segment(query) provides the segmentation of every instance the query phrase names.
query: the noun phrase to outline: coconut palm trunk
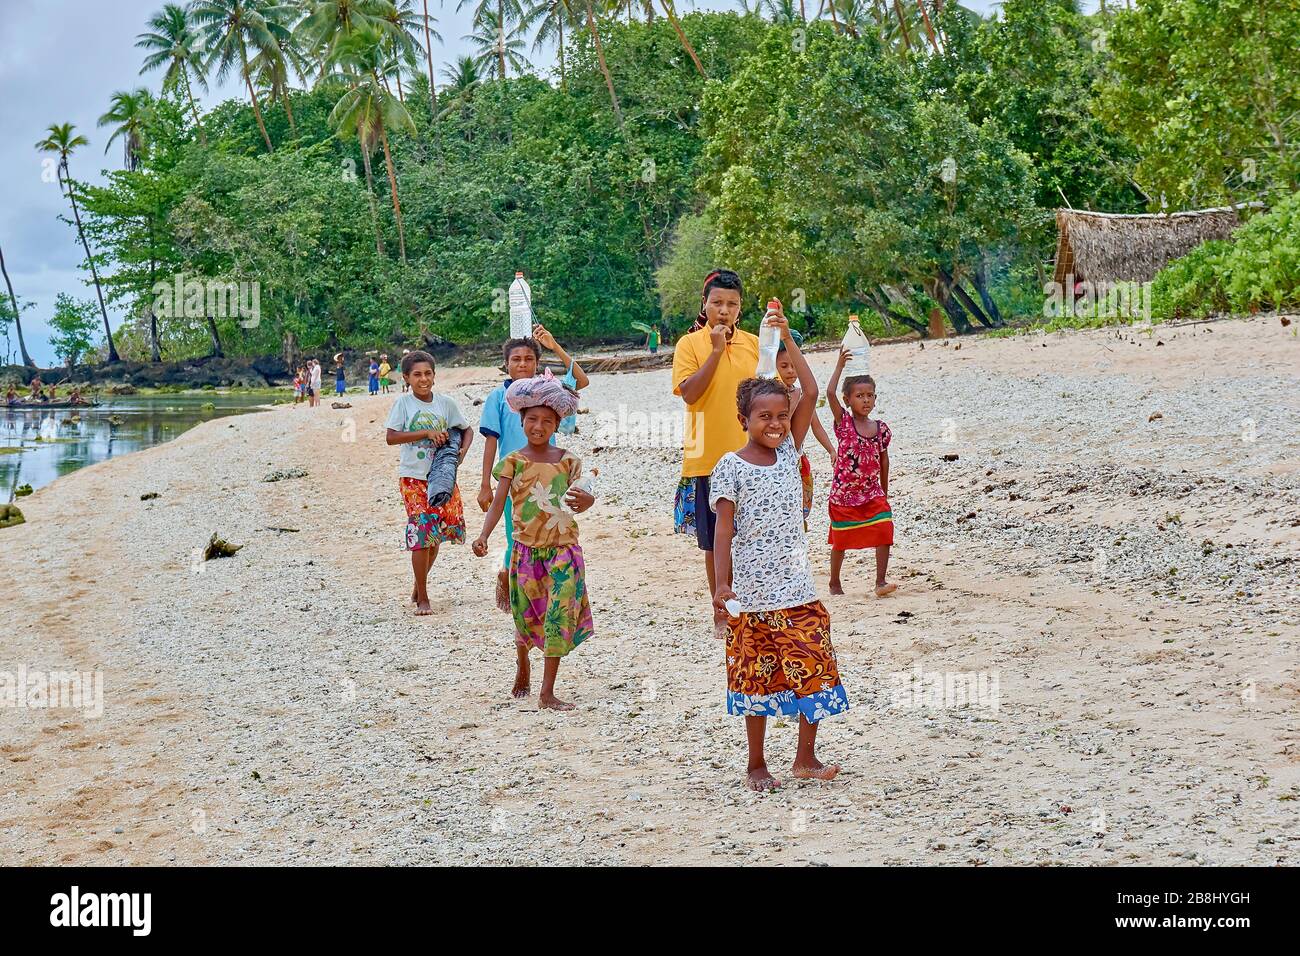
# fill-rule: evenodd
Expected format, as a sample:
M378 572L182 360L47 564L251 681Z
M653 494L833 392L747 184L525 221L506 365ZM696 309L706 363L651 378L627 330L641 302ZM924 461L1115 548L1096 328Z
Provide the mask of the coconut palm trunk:
M363 167L365 172L367 187L367 195L374 234L377 254L382 257L386 254L379 226L375 199L374 194L372 167L370 157L370 152L364 140L361 144L362 149Z
M399 240L399 253L402 263L406 263L406 253L404 237L404 228L394 167L390 151L388 138L384 126L381 122L379 130L384 152Z
M256 121L259 129L264 139L268 152L273 152L274 148L266 128L259 102L252 84L245 45L241 38L240 46L241 72L245 80Z
M675 13L673 0L661 0L664 11L678 37L680 43L689 55L700 75L706 79L709 78L693 48L686 36Z
M207 145L206 134L203 128L195 99L192 93L191 85L187 73L182 73L186 94L190 105L196 128L199 134L200 140L203 145Z
M84 249L95 287L103 321L108 349L108 362L120 362L120 357L116 349L109 324L101 286L93 256L87 242L77 206L66 159L65 157L59 167L55 167L59 177L59 183L62 188L66 177L67 183L67 194L71 204L79 237Z
M619 102L605 58L603 47L593 13L592 5L595 0L584 0L584 4L587 26L591 33L595 49L597 53L599 67L604 78L608 90L617 124L620 130L624 130L624 120Z
M25 366L36 367L26 348L21 325L21 318L17 301L10 278L5 265L2 248L0 248L0 273L3 273L15 319L15 323L22 361Z
M900 27L900 31L904 46L905 52L910 52L911 46L907 31L906 23L901 5L900 0L893 0L893 4Z

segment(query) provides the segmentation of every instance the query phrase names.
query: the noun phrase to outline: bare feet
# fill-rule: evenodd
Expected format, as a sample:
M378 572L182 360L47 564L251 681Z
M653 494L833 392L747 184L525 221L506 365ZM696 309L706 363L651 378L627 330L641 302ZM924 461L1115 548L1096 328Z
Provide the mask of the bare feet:
M791 769L792 776L799 779L812 779L828 781L834 778L840 770L840 766L836 764L825 765L815 758L809 763L795 763Z
M780 782L770 774L765 765L747 771L746 784L750 789L759 792L769 791L780 787Z
M559 711L567 711L575 709L575 704L563 701L551 694L541 694L539 697L538 709L551 709Z
M829 586L829 592L833 595L842 595L845 593L841 584L837 581L832 581Z
M520 699L527 698L530 694L530 667L526 659L517 663L517 668L516 679L511 692L513 698Z
M433 614L430 604L427 598L423 600L417 600L415 615L418 616L425 616Z
M509 598L508 577L506 572L502 571L498 575L495 592L495 602L499 610L506 612L510 612L511 608Z
M893 583L886 583L875 586L875 594L878 598L882 598L892 593L897 589L897 585Z

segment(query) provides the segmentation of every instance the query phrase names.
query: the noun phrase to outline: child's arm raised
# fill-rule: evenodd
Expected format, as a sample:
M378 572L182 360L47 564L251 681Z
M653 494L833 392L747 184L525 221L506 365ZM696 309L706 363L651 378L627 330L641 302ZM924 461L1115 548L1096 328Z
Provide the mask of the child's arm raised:
M544 347L556 354L562 364L567 369L571 367L575 381L576 389L582 391L589 383L589 378L579 365L574 361L570 357L555 339L552 333L539 323L533 328L533 337Z
M714 561L716 586L713 603L716 618L727 615L725 602L736 597L732 584L732 542L734 534L734 523L735 503L729 499L719 498L716 503L716 519L714 535Z
M835 368L827 385L826 394L828 405L832 413L833 419L837 427L844 411L837 394L841 375L851 354L849 350L845 349L841 352Z
M786 350L797 374L800 391L800 399L791 416L791 435L796 447L802 447L815 411L818 394L817 382L792 335L781 304L776 301L776 314L764 320L766 324L779 329Z
M499 480L484 522L484 526L479 536L472 544L473 553L481 558L487 554L487 541L503 513L512 478L507 475Z

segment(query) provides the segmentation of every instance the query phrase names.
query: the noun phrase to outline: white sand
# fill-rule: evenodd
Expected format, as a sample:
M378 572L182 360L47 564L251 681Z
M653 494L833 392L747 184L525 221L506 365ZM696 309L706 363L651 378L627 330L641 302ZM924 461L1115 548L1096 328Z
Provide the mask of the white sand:
M381 439L389 399L351 396L352 410L289 408L206 423L168 444L76 472L20 502L29 523L0 531L5 617L0 668L104 670L105 711L97 720L72 710L0 709L0 863L739 863L1300 864L1300 623L1300 340L1275 317L1136 333L1116 331L877 348L881 416L892 426L896 597L870 599L871 564L850 558L844 598L826 599L851 711L822 725L821 753L845 766L833 784L793 783L768 796L743 789L743 722L725 715L721 646L713 639L699 551L670 528L679 449L592 448L597 417L627 408L677 416L666 371L598 377L587 392L582 434L565 443L602 471L601 501L581 522L598 633L563 663L558 690L580 709L557 715L511 699L512 625L490 602L495 562L446 545L430 579L436 614L412 618L393 451ZM920 667L925 673L998 675L998 707L891 707L891 676ZM826 453L811 449L818 493L810 542L824 595ZM469 403L493 387L493 372L446 370L437 385ZM245 547L234 558L194 564L192 556L214 530ZM778 777L793 755L795 725L771 727L768 758ZM472 538L479 530L477 445L462 473ZM264 484L268 472L297 467L309 477ZM824 381L831 355L813 362Z

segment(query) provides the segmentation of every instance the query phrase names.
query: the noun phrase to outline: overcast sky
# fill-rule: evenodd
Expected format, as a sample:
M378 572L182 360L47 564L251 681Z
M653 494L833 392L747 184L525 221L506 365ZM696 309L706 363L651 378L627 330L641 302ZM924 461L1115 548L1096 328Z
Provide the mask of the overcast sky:
M38 363L54 364L46 322L58 292L94 299L79 264L84 257L73 227L57 218L70 213L56 183L42 181L42 157L32 146L52 123L72 122L91 143L72 155L70 162L73 177L94 183L104 182L103 171L121 165L120 146L104 153L109 131L95 126L113 91L146 85L157 92L161 75L138 76L141 54L133 45L150 15L162 8L163 0L42 0L36 3L0 0L0 157L0 246L18 298L36 305L24 314L24 332L29 351ZM461 38L469 31L470 5L456 13L454 0L429 4L444 42L439 54L444 62L470 50ZM231 96L243 96L232 77L222 88L214 86L203 102L207 107ZM718 0L679 0L680 9L736 9L739 5ZM985 13L996 4L990 0L967 0L968 5ZM551 56L531 57L539 69L551 66ZM115 330L123 316L110 311L110 322ZM10 353L17 355L17 341L10 329Z

